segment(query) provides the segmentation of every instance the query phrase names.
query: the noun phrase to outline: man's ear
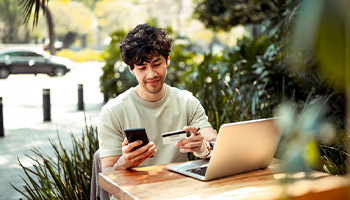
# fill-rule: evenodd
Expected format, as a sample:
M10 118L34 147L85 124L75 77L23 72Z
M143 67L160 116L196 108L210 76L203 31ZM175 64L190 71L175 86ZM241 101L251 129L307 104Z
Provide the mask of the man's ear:
M169 55L166 59L166 66L169 66L170 64L170 60Z

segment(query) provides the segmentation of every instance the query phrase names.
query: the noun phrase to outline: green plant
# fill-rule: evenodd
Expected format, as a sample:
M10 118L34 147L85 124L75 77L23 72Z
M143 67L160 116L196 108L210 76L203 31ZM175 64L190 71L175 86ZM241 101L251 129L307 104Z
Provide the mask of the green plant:
M282 93L279 89L283 79L284 74L280 75L281 71L276 70L278 66L272 64L279 62L281 58L275 53L278 49L274 46L269 44L267 36L263 35L255 38L242 38L234 48L228 49L217 55L211 53L204 55L203 61L198 65L192 65L190 70L185 73L182 80L185 84L185 88L193 93L196 97L200 99L213 126L218 129L220 125L224 123L272 116L272 108L282 100Z
M182 77L184 77L189 69L194 65L195 65L199 64L196 62L196 57L198 57L198 53L196 53L195 47L192 43L190 39L184 36L182 36L176 33L173 33L174 42L173 42L171 51L170 56L170 64L168 68L166 82L167 84L181 88L185 87L183 80L182 82Z
M72 199L90 199L90 186L92 170L93 154L97 151L98 147L97 129L92 126L86 125L82 133L81 139L78 139L71 133L72 148L67 148L63 145L58 133L58 142L50 141L52 147L56 156L50 156L45 153L45 151L38 148L32 148L31 150L35 156L25 155L33 161L33 168L24 166L19 159L18 161L20 167L24 170L27 180L22 177L25 184L24 187L25 192L11 184L14 188L28 199Z
M276 116L280 117L277 122L278 126L283 134L276 156L284 161L280 170L287 173L293 173L301 171L309 172L311 170L317 170L336 175L343 175L347 173L348 169L346 159L350 156L346 151L346 144L348 143L345 132L339 129L337 130L332 119L326 116L328 106L327 102L329 99L322 97L313 100L311 93L310 93L306 102L302 108L295 103L287 102L282 103L276 110Z
M347 148L346 144L349 144L349 140L345 131L346 130L339 130L337 135L333 144L320 144L320 148L322 156L321 159L323 164L323 171L330 174L337 175L343 175L347 174L349 170L349 166L348 165L347 160L350 156L348 152L347 153Z

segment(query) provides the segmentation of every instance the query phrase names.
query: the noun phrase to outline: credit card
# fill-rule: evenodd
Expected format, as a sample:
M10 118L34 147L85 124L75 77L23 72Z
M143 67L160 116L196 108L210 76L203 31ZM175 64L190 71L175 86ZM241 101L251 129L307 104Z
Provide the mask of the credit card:
M179 131L175 131L163 133L162 135L163 143L164 145L174 143L183 139L187 137L187 135L186 131L180 130Z

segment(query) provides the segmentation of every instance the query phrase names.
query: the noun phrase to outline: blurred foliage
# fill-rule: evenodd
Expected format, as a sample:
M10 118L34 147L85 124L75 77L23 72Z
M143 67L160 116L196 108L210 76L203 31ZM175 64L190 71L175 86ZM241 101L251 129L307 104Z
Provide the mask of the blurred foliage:
M58 142L50 141L52 147L56 156L51 156L39 148L32 148L31 150L34 154L34 156L28 155L27 156L33 163L33 167L27 167L19 161L19 166L23 169L27 179L22 177L24 183L23 190L18 187L11 184L16 190L28 199L40 199L44 200L68 199L73 200L90 199L90 192L93 158L94 153L97 151L98 147L97 129L92 126L86 125L85 130L84 129L80 139L77 139L71 132L72 149L66 148L63 144L58 134Z
M310 58L318 61L317 69L323 76L328 77L328 81L339 89L344 89L350 85L350 23L350 12L346 9L350 7L350 2L347 0L322 0L320 1L304 1L301 5L300 13L297 19L295 29L293 36L293 42L291 45L291 59L293 66L299 70L305 66L304 63L309 61Z
M318 170L333 174L346 174L348 170L346 159L348 155L346 152L346 143L344 133L337 133L337 127L333 126L333 121L328 118L326 114L326 110L329 109L327 101L328 99L321 97L316 99L312 98L312 93L309 93L307 102L302 106L289 102L285 102L279 105L275 114L279 118L277 122L281 132L283 132L282 138L279 147L277 151L276 156L284 161L280 170L283 172L293 172L304 171L309 172L312 170Z
M2 43L24 42L28 42L30 39L29 35L29 31L23 24L23 20L20 14L21 13L21 9L18 5L18 1L16 0L1 0L0 3L0 36L0 41L2 41ZM1 22L3 22L3 24L1 27Z
M134 26L140 22L144 21L154 15L147 15L148 8L143 8L137 7L134 1L126 0L113 1L107 0L102 0L97 2L94 10L94 14L96 17L98 24L98 28L103 39L109 36L113 31L118 30L127 30ZM155 6L158 4L150 4L149 5Z
M349 166L347 160L350 156L348 149L349 140L347 134L342 128L337 134L335 139L333 143L331 144L320 144L320 148L322 157L321 156L321 161L323 164L323 170L327 173L335 175L344 175L348 173L349 171Z
M53 17L55 26L55 33L59 36L57 37L62 37L68 33L72 32L80 34L88 34L91 29L92 24L95 19L94 13L83 4L79 2L75 1L71 1L65 2L58 0L51 0L48 8L52 10Z
M296 21L298 20L303 21L301 17L297 18L299 14L300 1L274 1L275 9L266 10L266 12L271 12L266 19L261 22L258 26L261 34L256 36L257 38L266 36L268 40L269 46L263 56L257 54L254 62L254 51L252 51L250 65L264 67L274 72L270 73L268 77L276 84L274 86L276 95L285 99L292 99L297 102L302 108L310 91L313 91L314 98L321 96L329 97L329 103L331 107L327 113L327 116L332 118L338 126L344 128L345 108L345 103L344 92L338 90L333 87L334 79L326 77L317 70L320 64L318 60L312 55L303 55L303 62L298 71L293 70L293 64L291 67L289 56L287 50L290 45ZM224 26L217 26L216 28L224 30L234 25L229 23ZM301 38L305 38L303 34L306 29L300 28L300 34ZM263 3L269 1L254 1L255 4ZM306 21L305 26L311 26L312 23ZM222 1L217 1L216 7L221 7L220 2ZM242 44L238 44L231 49L239 48ZM234 15L224 15L227 17L238 17ZM311 11L304 12L307 16ZM272 99L279 102L279 99L273 98ZM217 16L212 13L211 17ZM243 62L248 59L242 59ZM310 9L314 9L311 5ZM202 13L208 15L210 13ZM327 59L327 56L322 57ZM246 1L239 1L242 3Z
M182 78L186 76L186 73L191 66L196 65L199 59L200 55L195 53L194 46L189 38L180 35L176 33L173 33L174 37L173 36L174 40L172 47L170 55L170 64L168 67L166 83L170 85L175 85L179 87L180 88L184 88L185 84L182 80ZM167 30L167 32L171 32L171 30Z
M75 1L81 2L91 10L94 10L97 2L102 1L100 0L77 0Z
M281 98L278 94L275 95L276 88L269 77L275 72L267 66L258 64L256 59L259 55L262 59L269 45L266 35L255 39L245 38L238 42L237 46L231 49L224 51L222 55L208 54L204 56L204 60L198 66L194 65L183 77L187 89L192 92L201 100L204 107L207 112L210 121L217 130L221 124L234 121L238 121L266 117L270 117L272 112L272 106L278 102L277 100Z
M68 49L64 49L62 50L57 52L56 55L59 56L65 57L77 62L96 61L103 61L103 58L100 51L98 51L91 49L85 49L78 51L73 51Z
M114 97L119 94L127 90L131 86L135 86L137 82L129 71L128 67L124 64L122 64L120 48L120 43L122 39L126 36L126 32L122 30L118 30L111 34L109 38L110 40L109 44L106 48L102 55L105 61L105 65L102 69L103 73L100 79L100 83L101 91L105 96L105 100L109 98Z
M50 10L52 17L52 24L55 30L54 31L57 36L56 39L63 42L64 48L68 48L73 42L80 39L84 49L87 45L87 43L93 43L95 39L95 34L92 32L96 18L91 10L81 3L76 1L66 0L50 0L50 4L47 0L42 1L32 0L5 0L0 2L0 41L7 43L44 43L44 39L50 39L48 31L48 21L50 18L48 14ZM29 19L33 19L33 25L29 24ZM23 19L24 14L27 18ZM32 27L31 31L29 27Z
M285 18L289 11L299 4L299 0L230 0L199 0L195 8L194 14L196 18L197 18L204 23L206 27L211 28L215 30L229 30L233 27L242 24L263 24L269 23L276 24Z
M92 11L83 4L79 2L74 1L70 1L66 2L55 0L51 0L48 6L52 13L53 23L55 27L55 33L58 40L63 42L63 48L67 48L78 39L82 40L81 45L84 49L86 46L87 40L86 36L91 32L92 28L95 18Z
M292 39L289 45L288 58L293 69L297 72L301 71L305 74L318 74L317 80L314 76L310 76L316 79L310 79L309 82L322 82L323 87L314 87L319 95L330 94L328 102L329 108L326 117L332 120L336 125L338 134L334 143L324 145L320 145L324 171L333 174L345 174L349 171L347 161L350 157L348 152L349 148L348 132L350 127L344 123L349 119L350 115L349 110L346 109L350 104L349 96L344 94L349 92L350 62L350 13L347 8L350 6L350 2L346 0L321 0L319 1L302 1L298 10L298 15L296 18L293 32L291 36Z

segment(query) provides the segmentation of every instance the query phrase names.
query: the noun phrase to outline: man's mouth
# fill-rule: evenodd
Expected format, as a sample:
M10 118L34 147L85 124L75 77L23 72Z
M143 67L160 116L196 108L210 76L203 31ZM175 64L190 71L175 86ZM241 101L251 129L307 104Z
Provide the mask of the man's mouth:
M158 80L147 81L147 82L149 85L154 86L158 84L159 80L157 79Z
M146 81L146 83L152 86L154 86L158 84L160 80L159 78L155 79Z

